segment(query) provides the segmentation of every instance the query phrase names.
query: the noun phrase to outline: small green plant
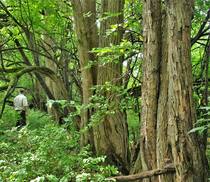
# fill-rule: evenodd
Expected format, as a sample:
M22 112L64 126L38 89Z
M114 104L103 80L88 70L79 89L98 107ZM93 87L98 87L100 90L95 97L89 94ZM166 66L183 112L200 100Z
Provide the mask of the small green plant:
M193 129L189 131L189 133L198 132L199 134L203 134L204 132L208 132L207 131L210 127L210 120L208 116L210 115L210 107L202 107L198 110L200 110L200 118L198 118L197 122L194 124L194 128Z

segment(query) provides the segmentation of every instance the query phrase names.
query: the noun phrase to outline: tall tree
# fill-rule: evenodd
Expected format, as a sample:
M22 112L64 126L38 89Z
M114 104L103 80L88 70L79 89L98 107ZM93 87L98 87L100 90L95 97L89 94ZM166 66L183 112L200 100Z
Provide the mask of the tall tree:
M115 93L111 91L104 91L103 95L107 100L109 97L109 104L108 109L112 110L116 113L106 115L102 120L100 124L94 127L94 137L95 145L97 153L102 154L106 154L110 160L115 162L115 164L119 165L124 172L128 171L128 135L126 119L124 113L120 109L120 97ZM123 14L124 0L102 0L101 9L101 13L102 17L106 17L101 21L100 32L99 47L103 48L105 47L109 47L112 45L116 45L120 44L122 37L123 33L122 28L123 18ZM122 76L122 57L119 56L118 60L112 61L103 65L99 65L98 69L97 82L98 85L105 85L108 81L112 85L118 86L122 86L121 74ZM106 35L108 30L111 28L111 25L117 25L118 27L115 33L108 36Z
M153 181L184 181L188 182L197 181L207 181L207 167L205 157L205 152L200 145L197 134L188 134L196 120L192 97L192 73L190 53L191 44L190 39L191 21L193 6L193 1L186 0L166 1L148 0L144 2L144 57L143 74L142 97L142 125L141 150L140 154L143 170L153 169L157 167L160 168L165 166L169 163L173 163L176 169L176 175L162 175L159 179L154 178Z
M96 21L96 1L92 0L86 1L82 1L72 0L73 9L74 13L75 25L78 41L78 49L80 61L83 93L83 105L89 105L91 98L94 95L92 87L98 85L104 85L107 81L112 84L121 85L122 63L121 57L117 61L117 63L111 62L104 65L105 66L96 65L97 57L90 51L94 48L100 47L101 48L108 47L112 45L118 45L122 38L122 30L119 25L119 24L123 22L123 11L124 1L122 0L117 1L105 0L101 1L101 14L102 20L100 23L100 34L98 38L98 31ZM123 111L122 113L119 107L120 99L115 93L107 92L103 94L105 98L111 98L110 103L115 103L115 113L104 117L101 122L92 128L82 136L81 140L83 145L86 144L91 143L95 150L96 154L105 154L111 163L112 161L119 166L124 172L128 172L128 135L126 121ZM94 110L90 108L83 111L81 128L87 127L94 112ZM107 36L106 33L111 27L111 25L116 25L119 26L114 35Z
M79 1L81 0L71 0L72 5L73 7L73 11L75 23L75 27L78 41L78 51L80 62L81 73L82 85L82 102L86 107L90 103L90 99L93 94L92 88L96 83L96 79L97 75L95 66L90 67L91 61L95 61L95 55L91 51L93 48L98 47L98 37L96 21L96 0ZM87 127L88 123L90 122L90 118L92 114L93 110L89 108L87 109L83 109L81 116L81 128ZM93 134L92 129L89 129L89 131L82 134L81 141L81 145L91 144L94 151L94 147Z

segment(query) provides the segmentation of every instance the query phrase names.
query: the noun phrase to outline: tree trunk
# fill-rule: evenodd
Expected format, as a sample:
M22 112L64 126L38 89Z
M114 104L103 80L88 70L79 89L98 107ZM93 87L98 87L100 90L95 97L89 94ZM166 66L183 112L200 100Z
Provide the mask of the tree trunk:
M57 76L55 80L50 79L52 78L46 77L46 83L50 89L56 101L57 100L68 100L68 94L67 89L63 80L62 79L61 73L59 72L59 68L61 68L61 70L64 66L64 62L59 62L58 60L54 59L55 60L47 58L46 57L45 64L46 66L55 72ZM44 37L44 46L45 50L49 56L50 57L55 58L53 49L55 44L50 36L49 34L48 36L48 32L44 32L46 33ZM48 21L48 14L47 9L44 13L44 19L47 24Z
M112 82L112 84L121 85L120 77L122 72L122 63L113 63L107 64L103 67L99 68L93 64L90 69L90 64L97 60L96 56L90 52L92 49L98 47L98 39L96 21L96 1L92 0L82 1L72 0L76 32L78 40L78 49L80 61L82 81L83 99L83 104L88 105L93 94L94 94L91 88L97 84L102 85L106 82ZM126 123L124 115L119 108L119 99L112 93L105 93L104 97L111 97L110 102L115 102L115 106L116 110L115 114L107 116L102 123L94 127L94 138L91 129L83 134L81 140L82 145L85 145L89 143L93 145L97 154L103 154L107 155L109 159L119 165L121 169L124 167L124 171L128 171L128 143L127 138L128 136ZM122 15L118 15L113 18L109 18L101 23L100 47L110 46L110 43L117 45L121 41L122 35L122 31L117 31L117 36L106 37L105 32L109 29L112 24L122 23ZM122 12L124 1L108 1L102 1L102 13L108 12L117 13ZM87 127L87 126L94 111L91 108L83 110L81 127Z
M108 103L109 103L108 110L115 110L114 114L109 114L105 115L98 125L94 126L94 136L95 146L97 154L105 154L110 162L112 162L119 167L120 170L124 173L128 173L129 163L128 156L128 135L126 119L124 113L120 109L120 98L117 94L112 91L105 91L101 94L107 99L109 99ZM107 30L111 28L110 26L116 24L121 24L123 21L123 12L124 0L102 0L102 17L106 16L105 13L118 14L120 15L107 18L107 17L101 22L100 33L100 39L99 46L103 48L104 47L108 47L112 44L114 45L118 45L122 38L122 31L119 26L117 30L113 35L107 36L106 35ZM104 65L99 65L98 70L97 83L100 87L100 85L104 85L108 82L116 86L122 86L121 74L122 76L122 61L120 55L116 63L115 61L108 63Z
M78 51L80 62L81 73L82 83L82 102L85 107L90 103L90 99L94 93L91 89L96 83L96 65L92 65L90 69L91 61L96 61L96 58L94 54L90 52L93 48L98 47L98 38L96 22L96 0L88 0L84 1L78 0L71 0L73 11L75 23L75 27L78 41ZM81 117L81 124L80 128L86 128L89 122L90 122L90 118L93 112L91 108L87 108L82 110ZM91 144L94 151L94 145L92 129L88 127L88 131L82 133L81 142L82 147L83 145Z
M158 95L159 79L159 66L161 59L161 8L160 4L161 0L148 0L144 5L144 9L143 16L146 17L143 24L144 28L144 55L143 70L142 93L142 110L141 119L142 123L140 152L141 150L142 164L143 170L149 170L157 168L156 159L156 141L153 139L156 138L157 112Z
M172 162L176 169L176 175L169 174L162 175L157 178L151 178L151 181L162 181L167 182L171 181L182 182L207 182L207 168L204 148L200 147L199 142L199 137L195 134L188 134L196 119L193 103L192 94L192 71L190 59L190 35L193 4L193 0L168 0L161 4L162 1L154 0L148 0L144 2L144 50L143 80L142 91L142 117L141 158L143 169L150 169L161 168ZM161 9L165 11L160 12ZM161 26L162 19L162 28Z
M168 141L171 148L173 161L176 167L176 181L194 182L200 181L207 182L207 172L205 160L205 151L199 146L198 137L194 134L188 134L196 119L192 96L192 73L190 52L191 46L190 41L191 21L193 6L193 0L179 0L173 1L171 0L166 2L167 9L168 25L168 62L167 69L169 78L168 89L168 137Z
M45 78L46 82L47 85L53 95L54 99L57 100L68 100L68 92L64 82L62 79L61 75L59 72L59 66L63 69L64 65L59 65L59 63L57 60L48 59L48 57L45 61L45 65L56 73L56 77L53 81L50 77L47 77ZM63 123L63 119L68 113L68 108L65 108L66 112L65 114L64 112L64 108L62 108L61 104L55 102L51 104L49 104L47 105L47 109L49 114L51 114L53 118L56 122L60 124ZM53 46L54 48L54 43L51 37L48 37L50 36L46 34L44 37L44 46L47 53L53 58L54 57ZM48 12L45 12L45 16L44 16L46 23L48 19ZM63 62L60 64L64 64Z
M167 19L165 7L163 7L164 9L162 13L162 31L164 31L164 33L162 33L162 38L161 42L162 44L162 48L161 52L162 54L161 61L159 67L159 71L160 77L158 102L157 111L157 133L156 146L157 164L157 168L161 168L166 166L166 165L172 161L171 153L171 149L166 141L168 141L168 135L167 131L168 123L168 113L169 115L168 106L168 96L169 78L167 69L168 63L168 39L169 39L167 26L168 22L168 17ZM160 181L171 182L175 179L173 174L169 174L165 175L165 174L159 177Z

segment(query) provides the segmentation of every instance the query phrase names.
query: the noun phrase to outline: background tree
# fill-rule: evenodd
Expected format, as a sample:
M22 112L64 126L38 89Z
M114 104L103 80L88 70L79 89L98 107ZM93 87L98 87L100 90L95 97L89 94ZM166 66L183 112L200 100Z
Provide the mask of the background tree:
M119 58L112 63L108 63L103 66L99 63L97 63L97 59L95 55L92 51L93 48L110 46L111 44L116 45L120 43L122 36L122 31L119 27L114 34L107 37L106 33L111 27L111 25L119 26L123 19L123 15L122 17L124 1L102 1L101 8L101 17L105 19L100 22L100 31L99 44L98 41L98 33L96 21L96 1L72 1L73 8L79 47L78 46L82 76L83 96L83 104L87 106L91 103L91 99L94 94L93 91L93 87L103 85L108 82L114 85L120 85L121 81L120 77L122 72L122 63ZM119 108L119 99L112 93L104 92L104 98L109 99L109 103L114 108L106 108L109 110L116 110L114 114L109 113L98 124L92 128L89 128L89 133L85 133L81 140L83 144L91 143L97 154L105 154L108 156L109 160L122 166L126 166L125 168L128 172L128 149L127 128L125 118ZM93 108L89 108L83 111L81 128L88 127L88 125L94 112ZM94 141L90 141L93 139L94 137Z

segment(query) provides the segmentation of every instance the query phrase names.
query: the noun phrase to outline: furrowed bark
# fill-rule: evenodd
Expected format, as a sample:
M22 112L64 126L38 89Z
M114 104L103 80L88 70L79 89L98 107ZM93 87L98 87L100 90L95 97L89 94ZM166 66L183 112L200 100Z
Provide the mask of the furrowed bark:
M124 114L120 109L120 97L115 93L111 91L105 91L101 94L107 99L109 99L109 105L114 107L115 113L104 116L101 121L97 126L94 126L94 138L96 151L99 155L103 154L107 156L108 161L118 166L120 171L124 173L128 173L129 167L129 161L128 154L129 156L128 145L128 135L126 119ZM124 0L115 1L117 0L103 0L101 12L103 17L106 17L101 23L100 34L99 47L107 47L111 46L111 44L115 45L119 44L122 38L122 28L118 25L123 23L123 14ZM98 70L97 83L99 86L107 83L108 82L116 86L122 86L122 80L120 79L122 72L122 63L120 55L116 63L115 61L107 63L103 65L99 65ZM107 36L106 34L107 30L111 28L111 25L115 25L119 26L114 34ZM106 16L107 13L118 14L108 18ZM111 107L107 109L113 109Z
M141 120L142 124L140 134L141 132L140 150L139 157L136 163L136 167L141 161L142 165L142 170L151 170L157 168L156 155L156 139L155 141L156 136L157 118L157 108L159 93L159 66L161 59L161 0L149 0L144 2L143 15L145 17L143 21L144 31L144 56L143 65L142 98L142 105ZM136 168L135 171L139 171Z
M84 1L76 0L71 0L72 5L73 7L73 11L75 23L75 27L78 41L78 51L80 62L81 71L82 85L82 102L86 107L90 102L90 100L94 92L90 89L94 86L96 77L97 77L95 69L96 70L95 66L90 66L96 59L95 55L91 51L94 47L98 47L98 40L96 22L96 0L88 0ZM92 129L88 127L88 130L82 133L81 140L81 145L84 146L90 143L94 151L94 145ZM86 108L82 110L81 117L81 124L80 128L84 129L88 124L90 122L90 118L93 112L92 108ZM90 14L89 16L86 14Z
M176 168L176 181L195 182L200 181L204 182L207 181L207 170L205 162L205 151L200 147L197 134L188 134L196 120L195 112L192 95L192 70L190 53L191 43L190 39L191 21L193 6L193 0L178 0L174 1L170 0L166 2L167 9L168 23L168 66L167 68L169 77L168 92L168 140L170 145L171 145L173 161Z
M172 0L164 1L164 5L161 1L152 1L149 0L144 2L144 51L143 79L142 90L142 129L141 155L142 166L144 170L159 168L163 168L168 163L173 163L176 170L176 174L167 174L161 175L157 178L151 178L150 181L177 182L207 182L207 163L205 155L205 149L203 142L199 142L201 138L195 134L188 134L196 120L196 118L192 95L192 71L190 51L191 47L190 33L191 29L191 21L193 6L193 0ZM160 17L162 20L162 31L160 28L161 22ZM159 25L154 23L159 22ZM155 7L157 8L155 12Z

